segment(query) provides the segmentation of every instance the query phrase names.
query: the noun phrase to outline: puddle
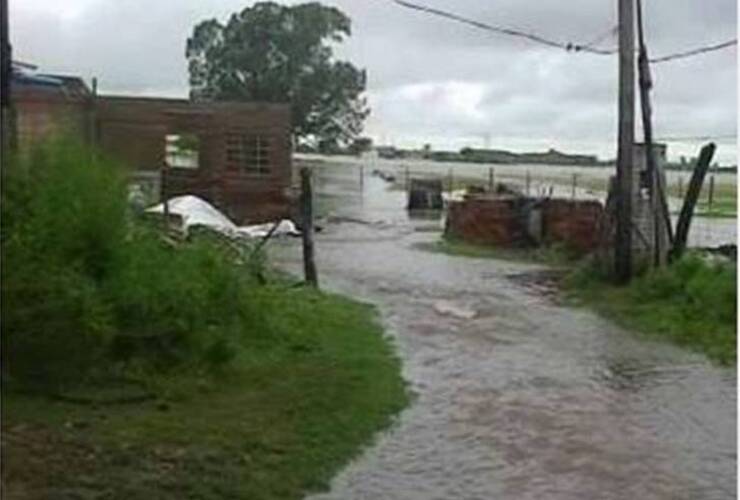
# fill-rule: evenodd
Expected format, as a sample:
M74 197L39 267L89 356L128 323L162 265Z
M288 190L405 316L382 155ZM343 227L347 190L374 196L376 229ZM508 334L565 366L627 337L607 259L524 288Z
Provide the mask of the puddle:
M317 263L322 286L376 303L404 361L404 374L416 396L412 405L401 414L399 421L335 478L328 493L311 496L311 500L388 499L398 500L472 499L722 499L736 496L736 371L711 365L702 356L625 332L587 310L567 308L547 299L557 277L543 273L543 266L490 259L467 259L416 250L415 245L434 241L440 235L414 229L435 224L427 219L409 219L405 212L405 193L388 190L382 179L366 177L362 194L353 167L321 167L318 193L332 196L335 215L386 224L332 223L316 239ZM299 243L290 242L275 248L275 260L298 274L301 268ZM434 304L448 304L445 314L435 310ZM475 313L466 319L456 312Z

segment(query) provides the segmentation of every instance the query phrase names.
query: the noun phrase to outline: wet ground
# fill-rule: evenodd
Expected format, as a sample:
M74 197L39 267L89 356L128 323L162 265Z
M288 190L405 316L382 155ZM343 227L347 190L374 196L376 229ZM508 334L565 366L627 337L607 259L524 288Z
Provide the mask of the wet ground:
M334 166L317 169L320 207L332 214L317 237L318 270L322 286L377 303L403 358L404 372L416 397L410 407L401 414L396 424L334 479L330 493L315 496L312 500L511 499L730 499L736 494L736 371L713 366L703 357L667 344L649 341L621 329L588 311L559 305L547 291L547 279L537 279L541 267L504 261L446 256L417 249L414 244L437 239L439 222L432 219L409 220L404 210L404 193L388 191L382 180L366 177L361 195L356 170ZM276 261L295 272L302 268L298 241L273 249Z

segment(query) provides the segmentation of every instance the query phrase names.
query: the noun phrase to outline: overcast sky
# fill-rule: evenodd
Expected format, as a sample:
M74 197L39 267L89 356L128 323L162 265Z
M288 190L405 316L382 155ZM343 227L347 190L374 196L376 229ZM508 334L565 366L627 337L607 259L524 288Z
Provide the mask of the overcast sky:
M471 146L525 150L555 148L610 157L615 155L617 81L616 57L572 53L496 35L399 7L388 0L326 0L346 12L353 20L353 34L337 54L368 70L368 96L372 110L365 131L378 142L417 147L429 141L435 149ZM98 77L102 92L186 96L188 89L184 44L194 25L205 18L224 18L251 3L240 0L10 0L11 34L15 59L39 65L41 70ZM737 133L737 50L730 49L654 67L654 104L656 136L677 137ZM416 0L426 5L446 9L492 24L522 28L565 42L587 42L615 27L617 0ZM736 37L738 0L645 0L647 38L654 57ZM669 155L694 154L701 143L670 143ZM735 163L735 141L720 142L719 159ZM608 37L602 46L614 47L617 39Z

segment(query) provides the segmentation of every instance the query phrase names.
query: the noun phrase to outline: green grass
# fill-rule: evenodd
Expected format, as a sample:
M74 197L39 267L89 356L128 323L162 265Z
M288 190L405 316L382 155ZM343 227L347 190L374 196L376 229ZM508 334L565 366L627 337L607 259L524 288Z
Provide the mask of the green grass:
M165 237L127 206L125 178L115 163L74 144L59 140L3 167L2 240L2 411L3 491L10 498L86 498L159 499L204 498L293 499L326 486L331 477L408 402L399 363L370 306L293 284L264 266L264 254L248 260L255 247L246 244L237 248L205 229L180 242ZM139 398L137 403L110 404L110 399Z
M664 339L705 354L711 359L722 365L736 365L737 290L736 286L736 263L710 262L697 255L690 254L667 268L660 269L634 279L628 286L619 287L611 284L590 265L586 265L571 274L564 282L565 289L574 301L588 306L607 317L626 327L652 337Z
M697 204L695 216L699 217L718 218L737 218L737 201L735 197L726 197L724 198L714 199L711 207L706 199L700 200Z
M559 267L572 265L578 257L559 245L552 245L548 247L526 248L507 248L474 244L462 241L456 238L444 237L432 242L422 242L414 244L414 248L425 251L460 257L484 258L513 261L541 263Z
M407 403L405 387L399 373L399 364L370 306L303 288L287 289L267 286L256 300L272 313L268 323L270 341L256 342L230 369L217 375L188 373L184 370L164 377L155 384L159 400L138 404L96 407L49 401L45 398L5 391L2 409L3 441L3 481L7 494L20 498L49 498L75 492L80 498L165 499L198 498L299 499L307 492L324 489L337 470L357 453Z

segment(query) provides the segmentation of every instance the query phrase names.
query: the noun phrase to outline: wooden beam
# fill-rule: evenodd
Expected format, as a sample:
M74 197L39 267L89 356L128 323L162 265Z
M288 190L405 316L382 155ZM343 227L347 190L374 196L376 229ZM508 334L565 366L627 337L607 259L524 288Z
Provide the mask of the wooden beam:
M675 239L670 254L670 259L675 260L681 257L686 248L690 225L695 206L698 200L703 182L712 160L716 147L714 143L710 143L702 148L689 184L677 225Z
M664 264L664 256L668 249L663 247L663 227L668 237L668 245L673 244L673 231L665 191L662 185L662 179L655 158L653 144L652 111L650 95L652 85L647 48L645 40L642 13L642 0L637 0L637 21L639 46L638 67L641 110L647 170L650 181L650 194L654 231L654 265L659 266Z

